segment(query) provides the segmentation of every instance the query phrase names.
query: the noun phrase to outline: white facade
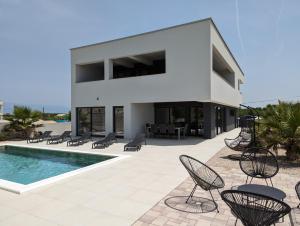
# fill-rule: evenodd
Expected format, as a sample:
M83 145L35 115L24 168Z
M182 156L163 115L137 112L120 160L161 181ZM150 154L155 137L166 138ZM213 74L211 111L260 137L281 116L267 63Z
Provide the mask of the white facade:
M160 30L111 41L71 49L72 97L72 126L73 136L76 132L76 107L105 107L105 133L113 132L113 106L124 106L124 138L130 138L142 130L146 123L154 123L154 103L193 101L204 103L214 103L238 108L242 98L238 84L244 83L244 75L216 28L211 18ZM142 76L112 79L112 59L151 53L164 50L165 56L165 73ZM78 65L84 65L104 61L104 80L78 82ZM228 83L225 79L213 70L213 49L217 50L232 71L232 84Z

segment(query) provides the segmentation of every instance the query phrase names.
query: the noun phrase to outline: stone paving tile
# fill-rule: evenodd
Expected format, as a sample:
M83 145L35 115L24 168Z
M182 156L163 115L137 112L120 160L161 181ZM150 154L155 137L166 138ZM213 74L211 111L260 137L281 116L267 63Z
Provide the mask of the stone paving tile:
M235 225L235 218L226 204L221 199L221 198L217 192L213 192L220 211L218 214L216 211L207 213L188 213L176 210L169 207L165 204L165 200L171 197L180 196L188 196L194 185L194 183L191 178L188 177L163 199L136 221L133 225L136 226L157 226L161 225L166 226L213 226L230 226ZM230 160L225 156L236 153L225 147L206 163L217 171L223 178L226 184L224 189L229 189L237 185L244 184L246 179L245 173L244 175L240 169L238 161ZM273 179L274 186L286 192L287 196L285 200L292 208L297 206L299 202L296 196L294 188L296 182L300 180L299 175L300 169L299 165L294 167L281 167L279 172ZM288 226L293 225L289 222L291 217L295 222L299 218L300 220L300 211L296 210L292 211L291 216L285 216L284 221L276 224L279 226ZM211 199L208 193L198 188L194 195ZM264 181L257 179L252 183L264 184ZM239 220L236 225L242 225ZM297 225L298 221L294 224Z

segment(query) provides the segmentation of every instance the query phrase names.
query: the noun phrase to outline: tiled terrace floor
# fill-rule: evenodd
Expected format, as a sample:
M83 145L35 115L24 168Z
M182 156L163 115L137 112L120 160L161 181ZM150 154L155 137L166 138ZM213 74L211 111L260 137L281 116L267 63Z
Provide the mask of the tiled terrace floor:
M214 226L221 226L226 225L228 226L235 225L235 220L226 204L221 199L217 191L213 192L219 206L220 214L215 211L207 213L191 213L175 210L169 207L165 203L165 201L172 197L181 196L188 196L194 185L193 181L189 178L188 178L183 182L158 203L134 224L136 226L145 226L149 225L156 226L205 226L209 225ZM233 161L226 158L227 154L235 153L227 148L224 148L206 163L217 171L221 175L225 182L225 189L229 189L233 186L244 184L246 177L240 169L238 161ZM299 201L296 196L294 188L296 182L300 180L300 165L295 165L292 167L281 167L278 174L273 179L274 186L283 190L287 194L287 198L285 200L293 209L298 205ZM275 225L291 225L290 221L291 215L294 220L299 221L293 225L300 225L300 211L295 209L290 216L285 216L284 223L278 223ZM202 197L210 199L209 193L199 189L198 188L194 196ZM255 183L260 183L264 184L264 181L257 179L252 181ZM239 221L237 225L242 225Z
M188 176L177 158L181 154L186 154L194 156L202 161L206 162L224 146L223 138L228 137L235 137L240 130L235 130L222 134L210 140L193 139L189 138L180 141L174 140L152 139L138 152L123 152L124 140L103 150L91 150L91 142L78 147L66 147L66 143L51 146L51 147L66 150L78 150L95 153L109 153L130 155L130 157L112 164L101 167L29 192L19 195L0 189L0 225L7 226L58 226L122 226L131 225L184 180ZM44 143L29 145L36 147L49 147ZM18 142L7 142L23 145L28 145L23 141Z

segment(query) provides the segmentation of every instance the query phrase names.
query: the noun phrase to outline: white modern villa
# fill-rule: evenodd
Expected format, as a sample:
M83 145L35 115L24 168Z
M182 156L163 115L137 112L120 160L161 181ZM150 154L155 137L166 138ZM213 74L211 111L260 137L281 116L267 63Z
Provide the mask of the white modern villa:
M145 125L156 124L176 124L180 123L188 126L187 135L192 136L203 136L207 138L212 138L225 131L229 131L236 127L237 110L242 100L240 85L244 83L244 75L242 71L211 18L123 38L71 49L72 93L72 127L73 135L80 135L86 131L90 131L96 136L114 132L125 138L133 138L137 133L145 130Z

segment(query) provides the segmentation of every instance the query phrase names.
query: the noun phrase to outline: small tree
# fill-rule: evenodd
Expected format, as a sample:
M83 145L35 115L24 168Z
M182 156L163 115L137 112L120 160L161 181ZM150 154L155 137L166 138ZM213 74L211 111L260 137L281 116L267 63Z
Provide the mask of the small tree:
M296 103L282 102L280 100L278 105L270 105L266 107L262 114L261 127L260 126L259 136L260 140L267 146L277 148L279 144L286 149L286 155L289 160L294 160L298 158L300 153L300 103Z
M14 110L12 115L7 120L11 121L10 128L11 130L15 130L17 132L23 133L23 136L29 136L35 128L37 126L33 123L37 121L42 118L42 113L38 111L34 111L30 108L25 106L14 106Z

